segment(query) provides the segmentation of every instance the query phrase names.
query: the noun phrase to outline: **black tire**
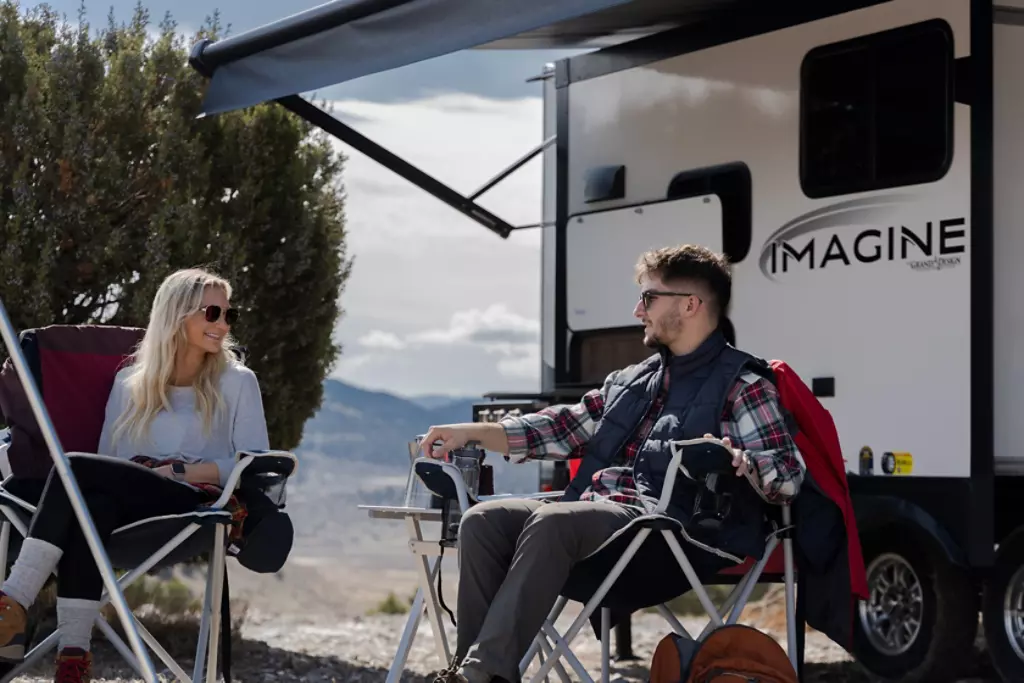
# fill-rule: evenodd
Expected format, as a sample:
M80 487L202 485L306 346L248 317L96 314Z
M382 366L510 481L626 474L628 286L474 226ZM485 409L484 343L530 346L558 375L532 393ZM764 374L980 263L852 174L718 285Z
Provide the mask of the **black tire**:
M954 565L932 544L922 540L922 536L906 528L894 526L870 532L864 536L862 550L868 577L869 599L861 603L854 615L854 657L870 672L884 679L906 683L952 681L969 665L977 632L980 596L967 571ZM886 604L886 597L897 602L888 613L897 619L877 618L871 628L873 607ZM903 634L902 639L890 640L887 648L883 636L901 622L907 628L894 630ZM913 588L883 590L887 583ZM919 600L907 600L907 596L919 596Z
M1004 681L1024 681L1024 654L1019 654L1017 649L1024 647L1024 619L1018 616L1007 625L1006 600L1010 599L1019 611L1024 605L1024 593L1020 590L1024 583L1024 535L1017 535L1001 544L993 569L985 581L982 605L982 616L986 645L994 666ZM1016 646L1007 628L1016 629ZM1011 587L1016 587L1015 595L1010 593Z

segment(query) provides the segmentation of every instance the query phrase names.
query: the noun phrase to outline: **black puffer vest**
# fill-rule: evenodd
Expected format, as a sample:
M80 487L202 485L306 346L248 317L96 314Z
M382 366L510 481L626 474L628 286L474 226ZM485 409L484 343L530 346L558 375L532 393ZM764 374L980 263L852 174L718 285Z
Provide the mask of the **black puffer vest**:
M602 418L588 445L579 469L560 500L575 501L589 487L595 473L607 467L624 465L624 448L647 415L658 393L666 368L670 372L668 396L650 434L639 450L633 468L636 487L648 512L653 512L658 503L671 457L669 442L703 437L706 433L721 438L721 424L727 396L741 374L752 371L768 378L772 376L770 367L765 361L729 346L720 332L715 332L691 354L674 357L664 350L620 373L609 388ZM766 532L763 500L746 478L717 477L714 496L705 491L700 497L702 507L728 499L728 510L713 539L701 538L716 551L738 562L749 556L760 558L764 551ZM696 511L699 494L705 483L677 475L667 513L691 529L688 524Z

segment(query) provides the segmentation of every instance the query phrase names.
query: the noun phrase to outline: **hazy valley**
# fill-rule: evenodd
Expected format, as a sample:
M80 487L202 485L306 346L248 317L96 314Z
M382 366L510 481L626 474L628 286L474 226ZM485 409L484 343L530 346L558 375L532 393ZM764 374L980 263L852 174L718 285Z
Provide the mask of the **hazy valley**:
M407 534L401 522L373 520L358 505L401 505L409 470L408 442L434 424L470 421L473 398L453 399L432 396L411 400L381 392L366 391L336 380L327 380L321 410L306 423L302 444L295 451L301 464L288 486L287 508L295 527L295 544L290 560L279 576L261 576L232 568L232 597L285 600L304 610L331 613L362 613L390 591L406 597L415 589L412 560L406 545ZM528 492L537 490L538 472L536 464L512 465L490 452L486 461L495 467L495 488L501 492ZM446 557L444 568L445 595L454 597L454 584L449 588L449 577L455 578L456 562ZM425 525L424 534L435 538L439 531L437 525Z

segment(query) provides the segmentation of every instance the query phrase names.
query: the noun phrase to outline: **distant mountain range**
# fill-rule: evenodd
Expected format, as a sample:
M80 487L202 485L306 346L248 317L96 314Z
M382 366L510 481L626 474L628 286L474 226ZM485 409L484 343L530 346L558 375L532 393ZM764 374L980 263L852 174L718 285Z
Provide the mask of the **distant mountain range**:
M324 396L320 410L305 424L303 439L296 451L297 455L316 453L331 459L348 463L369 463L389 469L396 468L407 474L409 466L408 443L426 432L431 426L472 421L472 405L485 399L470 397L452 397L435 395L405 398L387 392L362 389L335 379L328 379L324 385ZM538 483L536 465L512 465L496 454L489 453L485 461L495 467L495 486L503 492L535 491Z
M325 381L322 407L305 425L302 443L295 450L300 465L288 488L288 510L296 527L297 547L301 554L320 557L343 555L346 562L379 567L407 567L409 559L401 522L372 522L358 505L401 505L411 464L407 444L434 425L472 421L472 404L482 399L435 396L404 398L386 392L366 390L333 379ZM485 462L493 466L496 492L503 493L536 492L538 485L538 466L534 463L512 465L496 454L488 452Z
M425 409L430 410L464 404L462 403L471 404L474 402L484 400L478 397L455 397L444 395L425 395L421 396L408 397L408 400Z
M302 443L297 451L314 451L348 461L368 461L384 465L408 466L407 443L427 431L431 425L472 421L472 403L483 399L428 396L407 399L385 392L361 389L338 380L330 379L324 383L324 398L320 409L305 425Z

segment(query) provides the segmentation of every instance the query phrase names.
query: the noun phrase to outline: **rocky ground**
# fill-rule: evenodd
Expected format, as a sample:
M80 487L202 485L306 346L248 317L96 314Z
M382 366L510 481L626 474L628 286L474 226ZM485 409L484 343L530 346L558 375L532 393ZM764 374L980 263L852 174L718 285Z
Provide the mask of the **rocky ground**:
M285 617L250 607L233 646L233 680L257 683L367 683L384 681L407 615L352 616L341 619L324 615ZM806 641L806 683L860 683L872 680L843 650L820 634L809 630ZM648 663L657 641L667 633L667 626L658 614L646 613L633 617L633 647L636 660L612 663L612 681L637 682L646 681ZM431 629L423 619L401 680L413 683L426 683L439 664ZM785 647L784 617L776 595L771 594L745 611L742 621L768 631ZM191 659L186 655L195 644L195 628L167 626L153 628L154 634L175 656L191 674ZM105 643L98 646L94 680L112 682L139 680ZM594 677L600 674L600 646L589 629L584 630L573 649ZM976 666L964 683L979 683L996 680L981 653L975 652ZM44 665L28 675L15 679L18 683L40 683L51 680L51 665ZM692 634L701 631L707 619L685 618L681 622ZM445 625L450 642L454 643L454 629L446 617ZM560 631L564 631L572 615L567 613L560 621ZM175 680L165 672L161 680Z

